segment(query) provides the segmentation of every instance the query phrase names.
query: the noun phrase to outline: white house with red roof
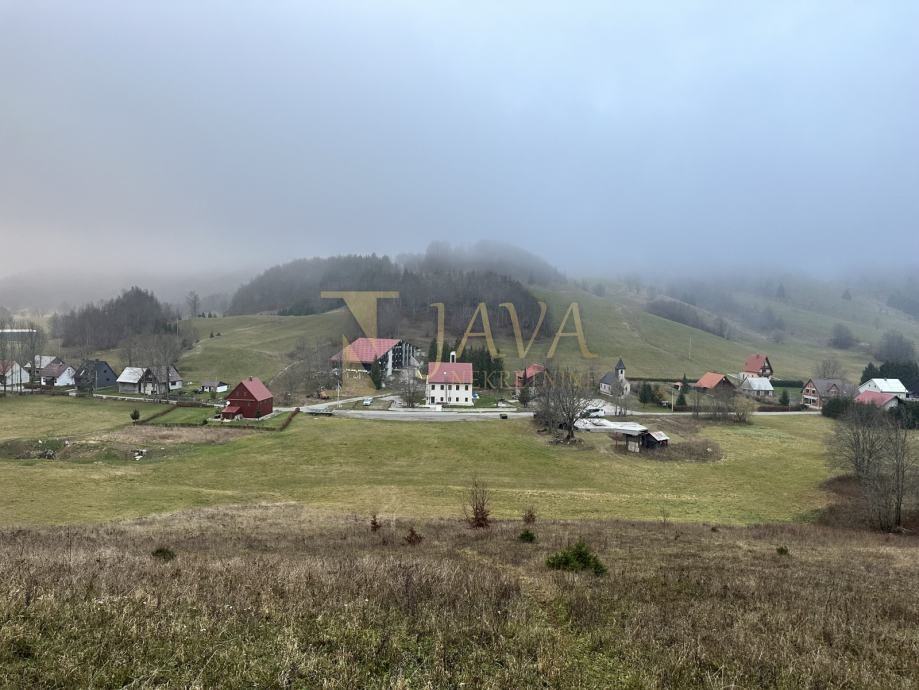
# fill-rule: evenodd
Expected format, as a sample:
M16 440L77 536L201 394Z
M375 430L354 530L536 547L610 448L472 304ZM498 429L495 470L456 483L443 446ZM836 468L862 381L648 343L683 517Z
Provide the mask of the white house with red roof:
M889 410L898 406L900 399L898 396L892 393L885 393L872 390L865 390L857 395L854 400L857 404L872 405L883 410Z
M473 368L471 363L455 362L456 356L455 352L450 353L450 362L437 362L429 363L429 371L426 382L426 400L428 404L437 405L474 406L473 389Z
M411 344L398 339L361 337L351 343L330 358L330 362L336 367L341 366L348 371L370 372L374 362L378 362L384 377L391 377L394 371L417 366L416 357L418 350Z

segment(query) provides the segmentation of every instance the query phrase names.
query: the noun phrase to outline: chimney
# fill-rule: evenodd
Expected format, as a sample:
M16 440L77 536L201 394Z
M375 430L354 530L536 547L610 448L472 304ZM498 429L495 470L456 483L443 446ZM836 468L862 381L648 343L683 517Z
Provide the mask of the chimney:
M456 353L455 351L451 351L450 354L450 361L451 363L455 363L456 361Z

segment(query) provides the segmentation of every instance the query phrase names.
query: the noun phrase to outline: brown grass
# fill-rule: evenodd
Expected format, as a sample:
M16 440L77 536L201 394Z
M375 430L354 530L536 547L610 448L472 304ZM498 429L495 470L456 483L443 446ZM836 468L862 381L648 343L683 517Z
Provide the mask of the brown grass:
M919 539L800 525L741 528L611 522L538 522L536 544L519 542L520 521L496 522L490 530L469 530L461 520L411 523L385 518L374 534L363 517L343 518L286 505L201 510L96 527L0 531L0 687L153 687L504 687L814 687L905 688L919 684ZM610 570L604 577L548 571L546 557L582 537ZM402 540L412 524L425 540L409 547ZM152 556L158 548L176 553L173 561Z

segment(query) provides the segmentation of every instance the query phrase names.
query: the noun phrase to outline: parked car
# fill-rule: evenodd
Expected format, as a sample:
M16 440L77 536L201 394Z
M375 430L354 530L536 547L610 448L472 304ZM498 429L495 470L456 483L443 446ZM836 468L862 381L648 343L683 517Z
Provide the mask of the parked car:
M583 417L587 418L600 418L605 416L605 410L601 407L593 407L585 410Z
M373 399L369 397L364 399L363 398L362 404L363 406L368 407L372 405L373 403Z

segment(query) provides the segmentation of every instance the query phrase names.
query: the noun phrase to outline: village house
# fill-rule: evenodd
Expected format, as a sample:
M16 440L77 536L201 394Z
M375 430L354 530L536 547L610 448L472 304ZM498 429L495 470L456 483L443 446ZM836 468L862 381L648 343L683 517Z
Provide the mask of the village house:
M147 369L143 367L126 367L118 377L117 382L118 392L122 393L137 394L141 393L141 381Z
M258 419L272 413L273 409L273 394L258 377L248 377L237 385L227 396L227 404L221 412L221 417L226 420L231 420L239 418Z
M82 390L92 389L94 390L112 387L116 385L118 377L114 371L106 361L100 360L87 360L77 369L74 378L76 386Z
M474 406L473 387L473 368L471 363L456 363L456 352L450 352L450 362L437 362L429 364L429 371L426 382L426 401L432 405L440 404L447 405Z
M600 379L599 388L601 393L607 395L614 395L617 384L622 395L626 396L630 394L631 390L630 382L626 379L625 374L626 367L620 357L614 369L608 372Z
M740 392L744 395L751 398L760 400L765 399L770 399L774 397L774 389L771 382L768 378L756 376L751 376L744 379L740 386Z
M515 395L519 395L521 389L525 386L532 388L538 386L544 376L546 369L542 364L535 363L528 366L523 370L519 370L515 371Z
M759 377L771 379L774 373L771 363L767 355L759 353L750 355L745 361L740 376L741 380L751 377Z
M42 386L67 387L71 387L75 385L75 380L76 370L59 359L55 357L53 362L41 368L38 372L38 378Z
M872 390L865 390L857 395L854 400L857 404L872 405L886 411L894 408L898 406L900 402L900 398L896 395L892 393L884 393Z
M140 380L140 392L149 395L164 395L169 392L181 389L184 384L181 376L174 366L158 366L154 367L146 368Z
M858 391L860 393L871 391L879 393L892 394L896 396L905 398L909 395L905 386L899 379L881 378L874 378L863 383L859 386Z
M733 393L735 387L726 375L715 372L706 372L694 385L695 389L707 394L712 394L721 392L728 393Z
M418 349L409 343L398 339L360 337L354 341L330 358L330 362L335 366L347 371L370 372L374 363L378 363L382 374L386 378L391 377L394 371L418 366L417 359Z
M822 409L825 403L836 398L854 398L858 393L857 387L840 379L828 379L812 378L807 381L802 390L801 403L812 409Z
M11 360L6 361L0 361L0 392L21 391L24 385L29 383L30 379L28 371L16 362Z
M202 393L220 393L228 391L228 384L222 381L203 381L198 390Z

